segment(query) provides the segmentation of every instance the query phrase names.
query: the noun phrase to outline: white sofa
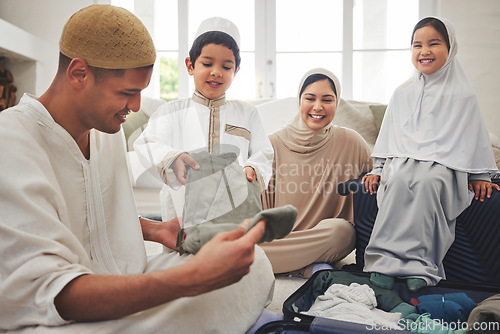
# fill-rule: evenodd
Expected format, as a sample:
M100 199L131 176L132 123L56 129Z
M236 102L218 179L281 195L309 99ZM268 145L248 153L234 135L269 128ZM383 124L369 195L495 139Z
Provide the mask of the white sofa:
M159 191L162 185L161 179L148 171L141 165L133 148L133 144L145 127L149 118L156 109L166 101L143 97L140 111L129 115L128 119L123 126L127 145L130 176L133 187L138 213L145 215L160 215ZM359 132L372 148L375 143L382 119L387 105L357 101L346 101L341 99L333 123L342 126L351 128ZM281 99L260 101L262 100L248 101L258 108L263 126L267 134L273 133L287 124L298 113L298 103L295 97ZM490 136L497 164L500 168L500 140L491 133Z

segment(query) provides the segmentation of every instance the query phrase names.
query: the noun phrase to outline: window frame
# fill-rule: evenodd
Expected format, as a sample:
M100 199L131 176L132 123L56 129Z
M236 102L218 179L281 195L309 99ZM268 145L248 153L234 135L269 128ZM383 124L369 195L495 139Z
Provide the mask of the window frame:
M276 98L276 19L276 0L255 0L255 87L254 96L249 96L247 100L260 99L271 99ZM342 63L342 94L344 99L352 99L353 95L354 57L354 52L390 51L395 49L368 49L356 50L353 46L353 10L355 0L343 0L343 38L341 55ZM185 67L185 58L189 53L188 18L189 0L177 0L178 30L178 50L157 50L159 54L163 52L176 52L178 56L178 86L180 99L191 97L189 79ZM438 15L437 10L439 0L419 0L419 17ZM146 94L158 98L160 94L159 89L159 72L153 75L151 88L147 90ZM146 11L143 0L135 0L136 7L140 7L141 14ZM147 0L149 9L155 10L151 3L155 0ZM148 17L154 17L154 11Z

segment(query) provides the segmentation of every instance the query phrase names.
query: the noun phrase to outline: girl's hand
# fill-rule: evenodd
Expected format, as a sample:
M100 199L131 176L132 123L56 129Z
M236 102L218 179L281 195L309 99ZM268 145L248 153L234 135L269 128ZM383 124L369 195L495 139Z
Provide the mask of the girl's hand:
M379 175L369 174L367 175L365 175L362 179L362 184L366 185L365 186L366 191L370 192L371 195L373 195L377 190L380 179L380 177Z
M248 181L251 182L256 180L256 176L255 172L253 168L249 166L245 166L247 167L244 167L244 172Z
M493 188L500 192L500 186L496 184L490 182L477 180L474 181L470 181L469 184L469 190L475 192L475 200L479 200L483 203L485 196L490 199Z

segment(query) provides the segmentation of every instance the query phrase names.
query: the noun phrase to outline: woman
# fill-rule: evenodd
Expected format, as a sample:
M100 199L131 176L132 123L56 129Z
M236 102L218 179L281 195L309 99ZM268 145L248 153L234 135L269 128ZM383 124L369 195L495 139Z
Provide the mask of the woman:
M294 228L287 237L260 245L266 253L272 264L274 273L285 273L299 270L300 274L306 277L311 276L314 263L331 263L341 260L354 249L355 235L353 224L352 195L344 197L337 193L337 184L355 178L371 169L370 148L361 136L353 130L336 126L331 124L339 102L340 85L336 75L324 69L318 68L306 73L301 82L298 95L300 111L288 126L269 136L274 149L273 175L268 188L263 197L263 205L265 209L290 204L295 206L299 212Z

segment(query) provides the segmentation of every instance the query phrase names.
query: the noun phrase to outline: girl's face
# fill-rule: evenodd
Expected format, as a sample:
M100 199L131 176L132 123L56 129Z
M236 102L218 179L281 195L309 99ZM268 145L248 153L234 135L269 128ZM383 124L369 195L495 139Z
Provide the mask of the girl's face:
M330 82L326 79L315 82L306 87L300 98L300 111L303 122L312 130L319 130L331 123L335 115L337 102L337 98L331 86Z
M425 74L430 74L435 72L441 68L445 64L449 54L446 42L441 34L432 26L428 25L416 30L414 35L412 49L412 62L417 70Z

